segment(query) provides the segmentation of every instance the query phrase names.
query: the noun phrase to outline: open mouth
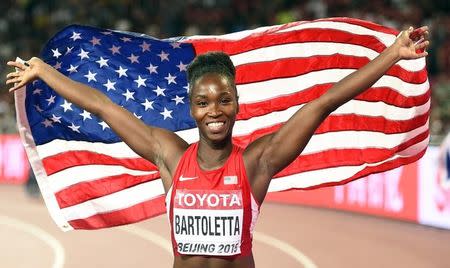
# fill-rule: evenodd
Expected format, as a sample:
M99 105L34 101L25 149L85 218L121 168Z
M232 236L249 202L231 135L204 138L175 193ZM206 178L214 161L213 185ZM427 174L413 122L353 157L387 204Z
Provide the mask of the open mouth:
M206 124L209 130L213 132L218 132L222 131L223 127L224 129L225 123L223 122L210 122Z

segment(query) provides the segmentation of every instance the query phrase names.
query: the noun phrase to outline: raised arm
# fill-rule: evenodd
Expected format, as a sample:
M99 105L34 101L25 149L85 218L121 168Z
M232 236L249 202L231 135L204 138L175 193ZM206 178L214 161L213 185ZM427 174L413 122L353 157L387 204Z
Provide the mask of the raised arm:
M7 84L15 85L10 90L10 92L18 89L38 78L42 80L64 98L91 113L96 115L103 119L128 146L139 155L157 165L160 170L165 186L170 185L173 172L178 161L184 151L187 148L188 144L174 133L160 128L148 126L125 109L114 103L105 95L101 92L84 84L74 81L59 72L38 58L33 58L24 64L11 61L6 64L17 68L18 71L7 74Z
M413 32L412 27L399 35L394 43L369 63L346 77L337 83L323 95L317 99L308 103L293 115L277 132L260 138L248 146L244 154L244 158L248 175L251 180L253 190L258 199L263 200L272 176L279 172L296 158L303 150L317 128L329 114L343 104L352 99L370 87L390 68L401 59L414 59L426 56L428 52L417 53L415 52L427 47L429 43L427 39L428 35L428 27L422 27Z

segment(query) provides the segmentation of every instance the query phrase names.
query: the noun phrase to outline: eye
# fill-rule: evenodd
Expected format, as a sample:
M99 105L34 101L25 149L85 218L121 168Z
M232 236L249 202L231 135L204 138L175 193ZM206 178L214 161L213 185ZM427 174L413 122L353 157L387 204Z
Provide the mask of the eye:
M197 100L196 105L202 107L206 107L208 103L205 101L198 101Z
M222 104L227 104L231 102L232 101L231 98L223 98L221 101Z

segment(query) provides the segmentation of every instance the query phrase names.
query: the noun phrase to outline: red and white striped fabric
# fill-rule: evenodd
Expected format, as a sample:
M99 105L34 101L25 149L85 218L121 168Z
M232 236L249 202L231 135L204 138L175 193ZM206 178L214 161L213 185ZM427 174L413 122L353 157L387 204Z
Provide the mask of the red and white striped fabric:
M398 31L365 21L346 18L333 18L306 22L297 22L219 36L195 36L183 40L194 45L196 55L209 51L223 51L229 54L237 69L236 81L239 95L240 111L234 130L234 142L243 147L259 137L276 130L306 103L320 96L335 83L369 62L394 41ZM428 122L430 105L430 91L424 59L399 62L368 90L332 113L319 127L303 152L296 160L273 179L268 191L283 191L291 189L309 189L342 184L369 174L383 171L416 161L424 154L429 140ZM164 191L156 168L137 156L124 142L109 144L55 140L36 147L30 137L24 110L25 102L21 92L16 92L16 99L19 127L48 208L54 220L63 230L104 228L138 221L164 213ZM197 128L176 132L190 144L198 139ZM100 183L108 180L108 190ZM77 166L70 166L70 161L78 161ZM62 158L68 167L60 164Z

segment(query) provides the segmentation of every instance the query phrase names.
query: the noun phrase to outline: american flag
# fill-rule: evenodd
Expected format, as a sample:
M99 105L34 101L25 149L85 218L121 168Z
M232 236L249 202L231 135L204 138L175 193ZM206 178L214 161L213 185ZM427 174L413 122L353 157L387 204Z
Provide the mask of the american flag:
M182 37L160 40L141 34L114 31L76 25L69 26L54 36L43 49L42 58L65 75L102 91L114 101L148 124L172 130L190 143L198 141L198 132L189 112L187 90L186 67L195 56L210 51L223 51L229 54L237 69L236 83L240 97L240 111L234 129L234 142L243 147L257 138L275 130L306 103L320 96L336 82L363 66L394 42L398 31L366 21L347 18L331 18L272 26L218 36L204 36ZM99 118L63 99L43 82L39 80L16 93L16 104L20 133L49 211L55 221L63 230L104 228L139 221L164 213L164 192L158 171L154 165L138 156ZM430 91L424 59L399 62L368 90L332 113L320 126L301 155L272 180L269 191L283 191L291 189L311 189L345 183L369 174L384 171L418 160L425 152L429 137L428 123L430 103Z

